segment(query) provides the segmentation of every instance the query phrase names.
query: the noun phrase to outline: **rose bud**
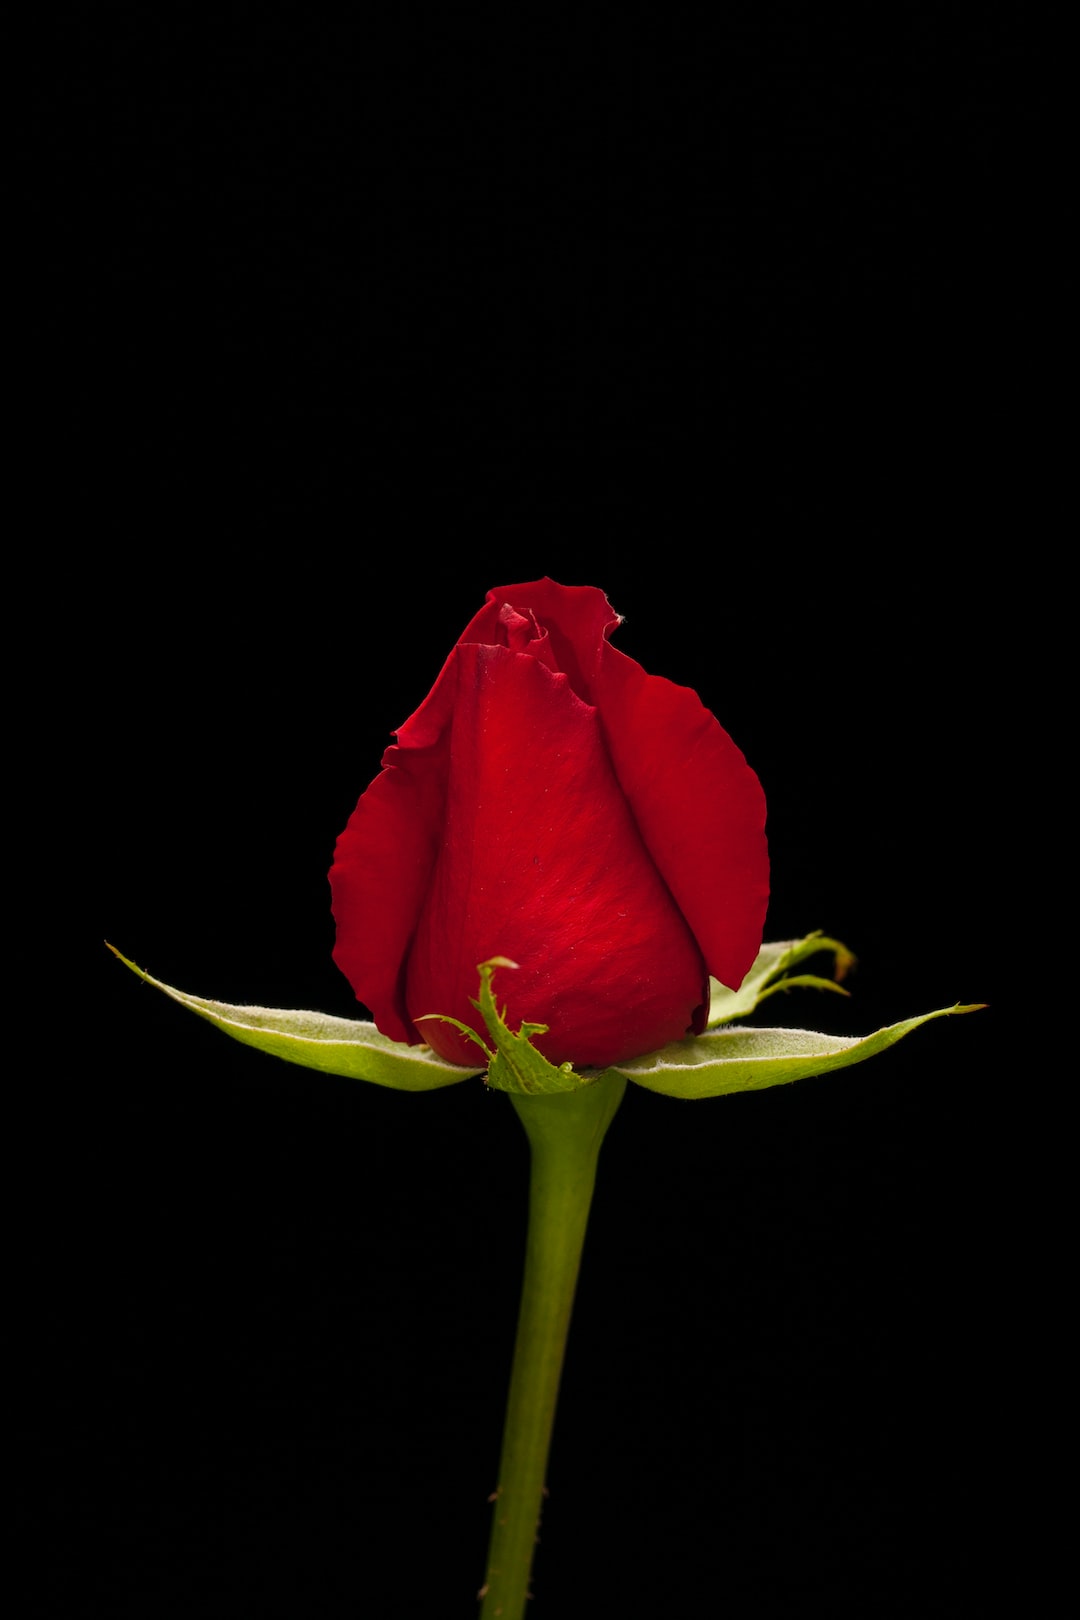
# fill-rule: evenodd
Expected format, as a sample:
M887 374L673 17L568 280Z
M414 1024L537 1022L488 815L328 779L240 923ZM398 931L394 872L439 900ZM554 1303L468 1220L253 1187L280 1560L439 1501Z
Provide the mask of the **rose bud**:
M499 980L509 1019L548 1025L534 1043L552 1063L596 1068L627 1060L704 1029L709 1003L709 973L734 990L749 970L760 947L768 894L764 793L742 754L692 690L649 674L607 639L620 620L598 588L561 586L546 579L493 590L454 648L428 697L401 728L338 841L330 877L337 934L334 958L385 1036L412 1044L424 1041L447 1060L476 1068L478 1050L448 1023L416 1019L442 1013L486 1033L475 1005L478 964L502 955L519 966Z

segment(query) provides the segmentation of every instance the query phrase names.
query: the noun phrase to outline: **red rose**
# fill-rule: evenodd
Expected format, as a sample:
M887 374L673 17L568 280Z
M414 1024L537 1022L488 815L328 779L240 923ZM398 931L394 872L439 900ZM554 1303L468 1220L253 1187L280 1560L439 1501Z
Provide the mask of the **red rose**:
M534 1043L551 1062L603 1068L702 1030L709 1010L709 972L734 989L743 980L760 946L768 893L764 796L744 757L693 691L647 673L607 641L619 620L598 588L561 586L546 579L493 590L454 648L427 699L401 728L337 843L331 878L337 933L335 959L385 1035L407 1043L428 1042L443 1058L476 1068L477 1049L447 1023L413 1021L425 1014L448 1014L486 1035L475 1007L478 963L502 954L520 966L500 976L497 995L513 1028L525 1020L550 1026Z

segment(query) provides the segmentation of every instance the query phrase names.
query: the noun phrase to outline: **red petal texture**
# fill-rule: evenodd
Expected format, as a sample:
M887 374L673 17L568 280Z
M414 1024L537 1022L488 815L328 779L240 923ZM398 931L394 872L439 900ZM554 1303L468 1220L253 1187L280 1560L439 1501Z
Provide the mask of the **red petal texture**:
M429 696L401 730L339 840L331 876L338 933L335 958L385 1034L400 1040L426 1040L447 1059L476 1067L476 1050L448 1025L413 1022L424 1013L447 1013L485 1033L476 1009L477 964L495 954L509 956L520 968L500 972L495 988L515 1029L523 1019L551 1026L535 1043L553 1061L601 1067L650 1050L703 1025L708 999L706 968L735 987L759 949L768 894L763 794L741 753L692 691L648 674L606 641L618 621L601 591L540 581L496 589L462 635Z
M700 944L711 973L729 988L737 989L760 949L768 898L768 858L765 832L766 805L760 783L739 749L692 690L645 672L637 663L611 646L607 638L619 621L601 592L591 588L565 588L547 580L491 592L549 624L558 667L570 673L579 694L598 707L611 760L646 844Z

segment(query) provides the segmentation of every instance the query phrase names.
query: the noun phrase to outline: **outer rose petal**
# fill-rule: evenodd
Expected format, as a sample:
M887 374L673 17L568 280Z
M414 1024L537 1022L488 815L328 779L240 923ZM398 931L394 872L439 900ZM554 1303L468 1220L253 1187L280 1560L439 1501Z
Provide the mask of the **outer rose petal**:
M496 953L511 957L520 971L504 973L497 988L513 1027L525 1019L551 1026L535 1043L551 1061L602 1067L682 1037L697 1020L708 997L705 965L698 947L643 843L610 763L595 711L576 697L565 674L553 673L533 655L473 643L458 646L447 667L454 675L444 837L409 958L406 989L409 1014L446 1013L484 1032L471 1000L477 993L476 965ZM425 1021L421 1036L448 1060L474 1064L474 1049L448 1025Z
M411 1024L405 1001L405 965L443 837L449 746L450 710L454 692L451 656L423 704L398 731L399 746L385 749L382 772L364 793L337 842L330 878L336 927L335 961L349 980L359 1000L369 1008L379 1029L390 1038L415 1044L421 1038Z
M766 805L760 782L735 744L692 690L647 673L634 661L606 643L594 689L614 767L645 842L701 948L711 973L724 985L737 990L760 950L769 894L769 862L765 833Z
M612 763L646 845L697 940L710 971L725 985L737 989L760 949L768 898L769 863L765 833L766 805L760 783L735 744L692 690L645 672L640 665L611 646L607 638L620 621L601 590L590 587L564 587L545 579L496 589L463 636L466 640L495 604L508 602L520 613L531 611L548 630L558 667L570 675L575 692L598 709Z

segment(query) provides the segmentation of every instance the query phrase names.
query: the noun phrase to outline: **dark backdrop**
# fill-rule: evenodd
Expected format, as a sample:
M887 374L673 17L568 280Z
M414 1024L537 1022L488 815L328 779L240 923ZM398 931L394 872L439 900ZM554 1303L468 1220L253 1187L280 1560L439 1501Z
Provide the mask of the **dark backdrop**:
M618 644L650 669L696 687L757 768L770 804L773 939L825 928L859 954L852 999L774 1001L777 1020L853 1033L955 1001L990 1000L1010 760L999 736L1002 649L983 533L1009 500L984 265L994 227L996 41L919 15L828 23L797 9L701 27L632 8L604 23L327 20L284 8L197 15L116 9L74 25L47 293L45 386L57 506L80 563L67 587L87 649L71 700L87 761L55 859L93 873L79 974L93 986L91 1061L56 1076L56 1285L46 1318L58 1424L48 1429L55 1586L120 1616L467 1615L482 1573L524 1234L525 1140L506 1102L475 1083L415 1098L315 1076L236 1047L128 976L99 943L104 935L159 977L207 996L354 1013L352 992L333 966L327 874L336 833L489 586L540 576L602 586L625 618ZM870 1066L758 1095L687 1105L632 1090L606 1144L554 1445L536 1614L955 1614L984 1550L973 1527L984 1467L969 1380L993 1317L977 1240L993 1011L927 1028Z

